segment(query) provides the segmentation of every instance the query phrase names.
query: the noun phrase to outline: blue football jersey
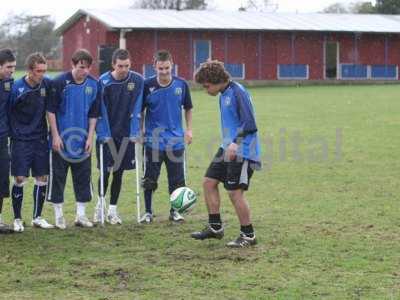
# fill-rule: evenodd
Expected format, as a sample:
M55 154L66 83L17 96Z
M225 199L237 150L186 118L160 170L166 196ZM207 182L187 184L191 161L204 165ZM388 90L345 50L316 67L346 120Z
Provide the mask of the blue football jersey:
M142 76L136 72L130 71L125 79L121 80L114 79L111 72L107 72L102 75L99 80L101 99L101 113L96 128L97 139L101 141L112 137L120 142L125 137L135 138L140 136L140 124L143 95L144 80Z
M44 77L41 83L33 87L28 84L26 80L26 75L20 79L15 81L11 93L9 107L9 121L12 138L18 140L26 140L24 141L46 138L48 133L46 117L46 108L49 101L51 90L51 84L50 79Z
M143 107L146 111L145 116L145 142L148 147L161 150L171 149L176 150L184 148L184 131L182 125L182 106L185 110L189 110L193 107L189 88L186 81L178 77L173 76L171 83L167 86L160 86L155 76L145 80L143 103Z
M250 95L242 85L236 82L230 82L226 89L221 93L219 101L220 107L221 126L223 142L221 146L225 149L233 142L239 143L239 147L237 155L246 159L256 162L260 162L260 149L254 111Z
M11 79L8 79L0 80L0 138L8 137L9 133L9 128L8 111L9 99L11 94L12 86L14 81L11 77Z
M64 145L63 155L69 158L78 159L85 157L85 147L89 126L89 118L99 118L100 104L100 93L98 93L98 83L96 79L89 75L84 82L79 84L75 83L71 71L60 75L53 80L52 85L52 96L48 106L48 111L54 113L56 116L58 130Z

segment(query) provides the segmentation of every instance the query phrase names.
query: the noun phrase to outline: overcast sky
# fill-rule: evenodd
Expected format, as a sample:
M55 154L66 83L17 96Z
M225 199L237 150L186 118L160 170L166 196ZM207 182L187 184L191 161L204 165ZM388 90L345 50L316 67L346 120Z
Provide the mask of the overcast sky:
M103 9L112 8L122 8L131 6L134 0L118 0L110 1L88 0L42 0L38 1L28 0L13 0L2 6L0 13L0 21L3 21L10 13L19 14L17 13L36 14L50 14L56 21L58 26L80 8L99 8ZM357 0L275 0L270 0L274 5L274 7L278 7L278 12L317 12L333 3L340 2L347 4L353 2L357 2ZM246 0L209 0L210 5L212 8L224 10L237 10L242 4L246 3Z

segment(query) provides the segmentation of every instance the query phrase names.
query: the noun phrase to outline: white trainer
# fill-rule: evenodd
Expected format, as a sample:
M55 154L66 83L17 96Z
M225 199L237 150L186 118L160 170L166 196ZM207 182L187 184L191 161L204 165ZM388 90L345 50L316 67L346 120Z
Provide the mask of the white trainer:
M144 213L146 214L143 214L139 221L140 223L144 223L149 224L153 222L153 214L152 214L148 212Z
M94 226L92 222L90 222L88 218L85 216L76 216L75 221L75 226L81 227L90 228Z
M112 225L118 225L116 224L120 225L122 224L122 220L120 216L116 213L114 214L108 213L107 218L107 222L111 224Z
M13 225L13 230L16 232L22 232L24 231L24 227L23 222L21 219L15 219Z
M170 213L169 220L177 223L180 223L184 221L184 217L176 211L175 210L171 212Z
M55 227L62 230L65 230L67 227L66 221L64 217L62 216L57 218L55 223Z
M38 217L32 220L32 226L35 227L45 229L50 229L54 228L54 225L48 223L45 219L41 217Z

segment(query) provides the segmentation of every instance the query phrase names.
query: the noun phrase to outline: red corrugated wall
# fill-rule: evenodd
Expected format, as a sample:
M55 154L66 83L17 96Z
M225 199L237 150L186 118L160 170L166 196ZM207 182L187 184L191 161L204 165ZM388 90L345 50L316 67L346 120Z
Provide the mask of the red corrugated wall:
M245 80L277 80L277 64L309 64L309 79L320 80L324 78L324 41L337 41L339 45L339 63L380 64L386 63L400 65L400 59L400 35L366 34L338 33L294 32L200 31L134 30L126 34L127 42L127 49L131 52L134 70L142 73L144 64L152 64L153 53L158 49L166 49L170 50L178 67L178 75L188 79L192 79L194 70L194 41L199 40L211 40L211 57L232 64L245 64ZM63 34L63 66L67 71L70 67L70 59L73 52L78 48L86 48L92 53L97 61L98 45L118 46L119 40L119 33L110 31L101 23L93 19L82 17ZM93 74L98 75L98 66L97 62L93 66ZM385 52L385 44L388 48Z

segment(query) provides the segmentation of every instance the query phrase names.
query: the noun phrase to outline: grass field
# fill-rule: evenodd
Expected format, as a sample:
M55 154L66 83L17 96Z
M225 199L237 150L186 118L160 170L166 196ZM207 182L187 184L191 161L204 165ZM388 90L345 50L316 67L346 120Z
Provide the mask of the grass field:
M283 88L252 88L262 146L264 169L253 177L248 195L259 245L251 249L229 250L223 245L238 234L238 223L228 197L223 193L222 217L226 227L226 237L221 241L195 241L189 238L190 233L201 228L208 217L202 199L183 225L173 225L167 220L168 200L165 169L162 174L155 200L156 222L148 226L140 226L135 223L134 172L125 177L119 208L125 223L120 227L95 228L87 230L70 227L65 231L41 231L27 227L24 233L0 237L0 299L359 299L400 299L400 211L399 206L400 150L400 86L385 86L291 87ZM219 117L217 100L194 90L194 143L189 150L189 186L201 193L202 176L219 142ZM73 191L69 183L66 193L66 221L72 226L74 215ZM32 183L25 187L24 219L29 223L32 209L31 195ZM4 208L6 221L11 222L10 202L6 199ZM43 215L50 220L54 219L51 207L47 204ZM93 211L93 202L88 209L91 216Z

